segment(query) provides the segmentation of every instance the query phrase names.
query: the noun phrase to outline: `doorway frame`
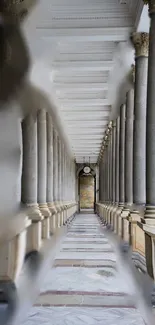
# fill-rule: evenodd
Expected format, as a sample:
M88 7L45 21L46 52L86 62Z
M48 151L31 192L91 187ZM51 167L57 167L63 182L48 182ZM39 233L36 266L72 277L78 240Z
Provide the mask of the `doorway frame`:
M96 213L96 194L97 196L96 189L96 173L94 169L92 167L91 169L91 173L90 173L91 175L94 179L94 209L93 207L94 213ZM84 166L80 168L77 173L78 181L78 211L80 214L81 209L80 208L80 175L83 170Z

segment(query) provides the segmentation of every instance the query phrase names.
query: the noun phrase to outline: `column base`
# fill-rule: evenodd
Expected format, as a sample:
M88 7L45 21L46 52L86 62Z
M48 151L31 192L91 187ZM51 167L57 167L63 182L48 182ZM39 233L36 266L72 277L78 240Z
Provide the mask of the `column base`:
M42 203L44 204L39 203L39 208L40 210L42 215L46 218L47 218L51 217L51 213L47 204L48 203Z
M54 202L49 203L51 202L47 203L49 209L51 213L51 215L53 215L57 213L57 212Z
M113 229L113 230L116 234L116 212L118 208L118 204L114 203L116 204L113 204L113 207L111 211L111 222Z
M1 262L0 273L0 282L5 281L10 281L16 282L18 278L22 268L26 252L27 236L28 231L31 226L31 222L25 214L25 218L23 214L21 221L21 229L16 231L15 232L15 236L12 231L12 237L2 243L1 242L0 251L0 258ZM19 220L17 215L17 223L16 220L16 216L14 216L16 225L15 225L18 230L18 222Z
M113 208L113 203L111 203L113 202L109 203L109 205L107 209L107 220L108 224L112 226L112 222L111 215Z
M130 208L126 207L123 208L125 209L123 209L120 217L122 220L121 219L122 224L122 228L121 232L122 230L121 236L123 240L129 243L130 242L129 233L129 220L128 220L130 213Z
M43 203L45 204L39 204L39 207L41 212L44 217L44 220L42 222L42 238L44 239L48 239L50 236L50 221L51 213L48 207L47 203Z
M117 209L115 213L115 217L116 221L115 219L116 230L116 234L120 236L121 238L122 232L122 223L121 214L124 207L124 204L120 203L119 202Z
M56 228L59 228L60 226L61 212L60 204L59 201L55 201L54 203L56 211L57 211L56 214Z
M27 207L31 209L28 211L28 215L31 220L34 221L42 221L44 217L43 216L39 208L38 204L33 204L35 205L29 204L27 204Z
M31 226L28 228L27 237L27 252L35 250L39 251L38 250L40 249L42 242L42 222L44 218L39 209L39 208L38 204L32 205L28 204L27 206L31 208L30 209L28 215L32 222Z
M151 206L147 205L146 208L145 213L143 218L141 218L141 223L139 223L139 225L144 232L145 236L145 243L146 261L147 271L152 278L155 279L155 206Z
M59 201L59 206L61 211L60 212L60 226L62 226L64 221L64 206L62 201Z

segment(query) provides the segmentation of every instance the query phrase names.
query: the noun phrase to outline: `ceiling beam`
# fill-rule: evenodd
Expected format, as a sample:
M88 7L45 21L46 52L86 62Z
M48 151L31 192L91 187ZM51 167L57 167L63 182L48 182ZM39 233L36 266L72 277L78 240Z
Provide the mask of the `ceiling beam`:
M71 136L72 136L76 134L77 136L84 135L82 136L87 135L95 137L94 136L94 135L103 136L103 132L104 133L102 129L101 128L100 132L98 128L94 130L93 131L92 133L92 129L83 129L81 132L79 129L79 134L76 129L75 131L73 130L68 131L68 135Z
M95 144L87 145L89 144L82 145L78 145L78 142L77 145L72 146L72 148L76 150L77 149L82 149L89 148L89 149L93 148L94 151L94 148L98 148L96 149L100 148L101 145L100 144L96 145Z
M83 100L78 99L74 100L64 99L62 104L60 100L61 109L62 108L69 107L84 106L82 107L87 106L99 106L110 105L110 101L107 99L81 99Z
M59 41L59 43L62 39L64 42L64 39L71 42L92 41L111 41L115 42L126 41L129 37L131 32L131 28L127 27L107 27L101 28L103 27L95 28L52 28L37 27L36 29L36 33L38 33L38 37L40 37L46 41L50 42L50 39L53 43L53 40Z
M76 115L68 116L67 115L63 116L63 120L67 122L67 124L69 124L73 122L74 123L82 123L89 122L91 123L96 121L98 123L105 122L107 123L109 119L109 117L107 116L103 116L102 114L102 116L97 114L91 115L90 114L84 115L82 113L80 117L80 115Z
M79 121L79 123L67 123L66 121L67 127L69 131L73 129L79 130L79 128L82 133L84 129L91 129L93 134L94 129L98 129L102 130L106 128L107 124L107 122L105 122L105 123L101 121L100 123L100 121L93 123L93 120L90 124L90 120L89 123L83 123Z
M61 104L60 110L66 112L68 112L70 115L70 112L81 112L88 111L89 113L94 112L109 112L110 114L111 110L111 106L109 105L104 105L103 107L99 106L95 105L97 106L79 106L75 105L74 107L62 106Z
M85 71L109 71L113 69L113 62L112 60L106 61L106 60L104 61L56 61L52 62L52 63L51 67L53 71L58 71L62 73L62 72L78 71L76 70L84 72Z
M72 146L77 146L77 145L82 146L91 145L89 146L95 145L99 145L99 147L102 143L102 140L98 139L100 140L96 139L93 140L89 139L88 139L84 141L82 140L77 140L79 139L71 141L72 142Z
M72 122L79 121L95 121L93 120L107 121L108 123L109 119L109 116L103 112L99 114L100 113L96 112L93 115L91 112L87 113L84 112L80 114L64 114L63 112L63 120L66 121L70 122L71 120Z
M53 81L52 88L54 88L56 92L56 94L61 94L67 92L72 93L72 91L77 92L75 93L80 92L88 91L90 92L94 90L102 91L107 90L111 87L110 86L108 83L99 83L101 82L96 83L92 83L88 82L84 83L69 83L65 82L60 83L54 82Z

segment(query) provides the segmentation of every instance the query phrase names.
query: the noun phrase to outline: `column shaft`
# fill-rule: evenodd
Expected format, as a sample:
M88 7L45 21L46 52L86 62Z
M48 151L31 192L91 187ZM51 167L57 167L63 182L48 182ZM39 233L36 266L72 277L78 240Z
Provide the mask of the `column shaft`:
M53 194L54 202L57 202L58 200L58 149L57 134L55 130L53 130Z
M150 14L151 22L150 26L149 49L148 73L148 77L147 100L147 104L146 125L146 201L147 205L154 206L155 206L155 12L154 7L151 12L151 6L150 8Z
M59 138L58 139L58 197L59 205L61 205L61 142Z
M53 127L51 115L48 112L47 115L47 200L48 206L52 214L52 215L56 213L56 211L53 200Z
M49 205L53 203L53 129L52 120L51 116L47 113L47 201Z
M45 218L50 216L50 212L47 205L46 195L47 193L47 138L46 119L46 111L44 110L39 110L37 116L37 126L38 146L38 201L40 209Z
M128 91L126 99L126 120L125 139L125 202L128 204L132 204L133 200L133 125L134 105L134 90L132 89Z
M109 197L110 203L112 203L113 191L112 185L114 184L112 184L113 178L112 179L113 175L113 159L112 144L112 127L110 130L109 138L110 136L109 143Z
M119 202L122 204L124 204L125 200L125 126L126 110L126 106L127 105L123 104L120 109L120 135L119 152Z
M146 135L146 111L147 77L147 71L148 59L145 57L140 57L136 59L135 82L135 93L134 116L134 130L133 153L133 199L135 204L145 204L145 176L146 164L145 166L146 159L145 155Z
M116 197L116 201L119 205L119 165L120 161L119 156L119 151L120 135L120 117L117 117L116 122L116 148L115 165L115 189Z
M115 185L116 178L115 174L116 170L115 164L116 154L116 123L114 120L112 130L112 201L114 204L116 200Z

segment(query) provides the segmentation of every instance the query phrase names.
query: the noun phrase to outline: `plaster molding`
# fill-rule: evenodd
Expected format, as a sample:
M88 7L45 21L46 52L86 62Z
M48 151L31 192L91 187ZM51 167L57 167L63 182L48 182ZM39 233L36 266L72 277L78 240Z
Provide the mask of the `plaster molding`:
M148 57L149 43L149 34L147 33L141 32L143 33L134 32L131 37L131 40L135 49L135 53L136 57L138 57L143 56Z

